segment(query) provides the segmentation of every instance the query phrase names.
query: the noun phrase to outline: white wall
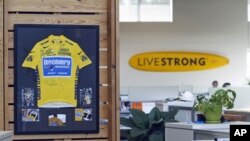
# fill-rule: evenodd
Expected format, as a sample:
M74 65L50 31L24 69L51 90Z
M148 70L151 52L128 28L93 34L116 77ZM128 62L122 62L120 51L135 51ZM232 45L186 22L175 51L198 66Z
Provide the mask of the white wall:
M242 85L246 83L246 52L248 35L247 20L247 0L174 0L173 15L173 23L121 23L120 26L120 83L122 87L126 86L173 85L187 84L196 85L211 85L212 80L218 80L221 86L225 82L229 82L234 86ZM128 61L131 56L138 53L147 51L193 51L217 54L223 56L228 57L230 62L228 65L215 69L202 71L184 72L147 72L136 70L129 66Z

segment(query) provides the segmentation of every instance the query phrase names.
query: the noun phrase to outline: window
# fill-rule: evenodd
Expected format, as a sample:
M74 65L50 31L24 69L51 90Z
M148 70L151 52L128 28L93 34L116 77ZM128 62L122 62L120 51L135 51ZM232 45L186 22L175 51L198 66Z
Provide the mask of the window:
M119 3L120 12L119 10L120 15L119 15L121 23L122 22L134 22L138 21L138 0L120 0L120 5Z
M170 6L170 0L141 0L139 11L140 15L140 21L147 21L145 22L154 21L167 21L171 22L172 20L172 10L169 10L173 8L171 7Z
M120 0L120 22L172 22L172 0Z

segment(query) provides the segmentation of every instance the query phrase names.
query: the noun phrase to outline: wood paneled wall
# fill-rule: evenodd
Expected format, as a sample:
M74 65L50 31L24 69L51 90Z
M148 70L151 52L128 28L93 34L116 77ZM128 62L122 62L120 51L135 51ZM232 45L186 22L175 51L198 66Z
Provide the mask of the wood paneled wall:
M1 63L0 68L0 130L3 130L4 128L4 105L3 107L4 103L3 90L3 85L4 87L3 82L3 0L0 0L0 65Z
M1 92L0 98L5 100L5 104L4 106L5 112L1 113L1 109L0 114L5 114L4 120L5 130L13 130L14 126L14 115L13 111L14 107L14 55L14 24L59 24L82 25L100 25L100 64L99 68L100 76L100 119L108 119L108 124L100 124L100 134L89 134L45 135L19 135L14 137L15 140L39 139L68 140L84 140L88 139L101 141L115 141L119 140L119 122L118 90L119 86L118 83L117 66L118 62L116 61L118 52L117 31L117 19L116 15L117 11L117 0L0 0L0 4L4 4L4 16L4 46L0 49L2 54L4 49L4 56L4 63L0 62L4 68L4 83L3 82L4 92ZM0 36L0 48L1 46L1 34ZM1 14L0 16L0 22L1 20ZM0 32L2 27L0 26ZM1 79L3 75L0 75Z

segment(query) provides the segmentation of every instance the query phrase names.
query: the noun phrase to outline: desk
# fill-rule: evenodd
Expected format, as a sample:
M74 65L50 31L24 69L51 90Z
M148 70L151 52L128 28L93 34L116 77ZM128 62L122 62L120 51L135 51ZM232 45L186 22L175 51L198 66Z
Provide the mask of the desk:
M198 129L194 131L194 139L214 139L215 137L218 138L228 138L230 137L230 133L229 129Z
M250 109L248 108L235 108L233 109L228 109L224 110L224 113L227 114L244 115L246 116L246 121L250 121Z
M235 124L250 124L250 122L230 122L218 124L201 124L191 123L187 123L181 122L183 123L165 123L165 141L184 141L203 140L212 140L215 138L228 138L230 137L229 133L229 129L230 125Z
M12 141L13 132L11 131L0 131L0 141Z

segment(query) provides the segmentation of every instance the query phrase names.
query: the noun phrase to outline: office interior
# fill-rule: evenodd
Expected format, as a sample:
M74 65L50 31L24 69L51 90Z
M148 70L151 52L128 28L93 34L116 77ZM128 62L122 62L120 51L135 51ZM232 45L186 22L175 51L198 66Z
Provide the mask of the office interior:
M169 141L186 140L214 140L214 138L221 138L225 140L229 140L229 126L222 123L218 124L214 124L210 127L206 127L207 124L197 125L197 112L193 110L194 102L174 100L176 98L182 98L191 93L191 97L195 100L197 95L204 95L211 96L219 88L230 89L234 90L237 94L233 109L228 110L224 109L225 120L231 124L234 122L241 121L248 125L249 119L250 106L248 100L250 98L249 75L249 33L248 8L249 2L245 0L240 1L232 0L174 0L169 2L172 6L172 12L166 12L174 15L164 19L165 21L157 21L158 19L153 17L151 21L144 17L145 1L139 1L139 11L137 17L129 17L124 11L120 11L120 19L124 20L120 22L120 86L121 108L121 117L130 117L127 107L140 109L148 114L153 107L157 107L162 111L168 111L170 107L176 107L180 108L176 118L180 123L174 125L166 123L165 133L165 140ZM143 71L133 68L129 63L130 58L135 54L147 52L154 52L157 51L176 51L203 52L225 56L229 58L229 63L224 66L212 69L199 71L165 72ZM218 88L212 88L212 82L215 80L219 82ZM223 83L231 83L227 88L223 87ZM130 9L133 9L131 2ZM159 14L160 17L165 14Z
M249 23L250 11L248 7L250 4L249 0L118 0L75 0L71 1L59 0L0 0L0 12L4 17L0 16L1 26L0 47L4 48L0 52L4 57L0 64L4 72L0 74L3 81L3 86L9 93L0 92L0 140L6 141L13 140L55 140L66 141L78 140L84 141L88 140L95 141L127 141L128 139L121 137L120 131L132 129L120 124L120 117L131 118L130 109L137 109L149 114L152 109L156 107L161 111L165 112L178 107L178 112L175 117L178 122L164 123L164 141L212 141L217 138L225 141L229 141L229 127L233 124L239 124L246 125L250 124L250 106L249 102L250 94L250 32ZM5 44L13 43L13 29L4 29L16 22L27 24L86 24L101 25L101 30L100 69L100 131L96 134L87 133L79 134L58 134L14 135L13 102L13 95L14 83L9 84L9 76L14 69L13 62L9 61L13 56L14 48ZM205 70L171 72L143 71L133 68L129 63L130 58L138 53L153 52L200 52L210 54L216 54L228 58L228 63L221 67ZM234 90L237 95L233 109L223 111L224 122L215 124L199 123L197 118L199 113L193 109L194 102L197 95L211 96L220 88ZM214 80L218 81L218 87L213 89L212 84ZM230 83L229 87L223 88L223 83ZM84 14L84 20L76 18ZM12 4L13 7L3 9L2 7L7 7ZM36 17L42 16L41 20ZM56 16L56 21L52 16ZM32 17L30 21L28 16Z

